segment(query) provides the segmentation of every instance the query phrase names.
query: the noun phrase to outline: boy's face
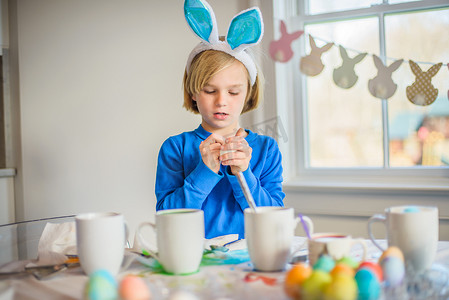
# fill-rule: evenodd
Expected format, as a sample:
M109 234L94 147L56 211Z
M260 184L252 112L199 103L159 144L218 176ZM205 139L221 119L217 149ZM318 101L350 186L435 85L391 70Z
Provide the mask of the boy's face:
M202 117L202 125L204 129L210 132L219 134L223 136L234 134L239 127L239 117L243 109L248 90L248 77L246 69L240 61L235 61L233 64L214 75L198 94L193 95L193 100L196 101L198 109Z

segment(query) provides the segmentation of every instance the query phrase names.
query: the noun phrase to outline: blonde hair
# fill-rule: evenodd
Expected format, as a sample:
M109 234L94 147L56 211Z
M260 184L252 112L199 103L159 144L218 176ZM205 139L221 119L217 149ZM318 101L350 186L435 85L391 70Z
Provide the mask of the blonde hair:
M189 69L189 72L185 71L183 80L184 100L183 107L187 110L199 115L199 112L196 103L192 98L193 95L198 94L214 75L229 66L237 60L232 56L224 52L215 50L207 50L200 53L193 59ZM259 70L253 87L250 82L249 75L247 73L248 83L247 94L242 112L242 114L256 108L261 100L263 95L263 79Z

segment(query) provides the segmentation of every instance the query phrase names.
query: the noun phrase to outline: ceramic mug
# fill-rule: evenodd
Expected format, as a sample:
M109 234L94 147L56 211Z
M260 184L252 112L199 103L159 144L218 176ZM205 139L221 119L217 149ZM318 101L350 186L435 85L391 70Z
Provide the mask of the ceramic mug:
M438 227L438 208L426 206L396 206L385 209L384 214L376 214L369 219L368 226L368 231L371 241L382 251L387 250L379 245L376 240L372 231L372 224L375 222L383 222L386 228L388 246L397 246L403 253L406 266L409 271L421 272L430 267L436 256L439 230Z
M204 214L202 210L196 209L167 209L156 212L156 223L148 222L141 223L137 230L137 240L147 251L157 259L167 273L178 274L190 274L198 271L201 262L204 249L205 236L204 221ZM151 245L143 236L141 231L144 226L150 226L156 233L156 241L157 245ZM153 250L157 248L157 253Z
M354 239L348 235L337 233L316 233L311 235L311 239L308 240L309 256L309 264L313 266L321 255L328 255L334 259L334 260L338 260L342 258L347 256L351 256L351 251L357 243L362 246L363 252L362 261L365 260L367 253L367 247L364 240L360 238Z
M249 208L245 209L244 214L245 237L247 244L250 258L255 270L262 271L280 271L285 269L287 262L290 257L290 253L295 230L301 218L295 218L293 208L277 207L257 207L257 213ZM303 218L310 230L313 231L313 224L309 217L304 216Z
M80 214L75 217L76 228L77 250L81 266L85 273L89 275L97 270L103 269L108 271L114 276L118 274L124 257L125 246L127 238L127 230L123 215L119 213L109 212L103 213L90 213Z

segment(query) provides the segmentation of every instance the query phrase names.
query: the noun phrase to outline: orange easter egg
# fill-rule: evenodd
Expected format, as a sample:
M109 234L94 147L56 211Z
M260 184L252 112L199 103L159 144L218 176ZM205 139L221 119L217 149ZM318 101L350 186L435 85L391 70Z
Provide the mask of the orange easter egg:
M119 292L121 299L126 300L151 300L151 293L148 287L145 283L142 278L137 276L129 275L124 277L120 283Z
M284 285L284 290L289 297L293 299L300 299L300 287L303 282L310 276L312 272L312 268L308 264L304 263L300 263L298 264L294 264L291 269L286 272L285 280Z
M353 268L346 264L342 263L337 263L330 273L332 277L334 277L339 274L344 274L348 275L352 277L355 275L355 272Z
M404 263L404 257L402 252L398 247L394 246L390 246L385 250L379 259L379 263L386 257L391 256L396 257L403 261Z

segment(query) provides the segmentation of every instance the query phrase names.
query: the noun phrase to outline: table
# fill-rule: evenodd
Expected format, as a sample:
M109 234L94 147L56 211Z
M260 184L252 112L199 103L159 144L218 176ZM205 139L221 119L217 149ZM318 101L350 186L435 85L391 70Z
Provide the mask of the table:
M117 276L118 281L128 274L138 275L142 277L149 287L155 300L170 299L175 292L182 291L191 293L198 299L278 299L283 300L288 298L283 290L283 283L286 272L277 272L263 273L253 271L251 263L247 261L237 264L215 265L202 265L198 273L186 276L174 276L158 273L156 269L151 267L154 261L136 255L128 251L125 256L125 261L130 265ZM0 280L0 299L18 299L22 300L33 299L83 299L85 287L89 278L83 273L80 267L75 267L62 272L51 278L39 280L32 276L26 276L4 280ZM10 271L22 268L37 256L37 245L41 234L47 222L57 223L73 221L73 216L38 220L5 226L0 226L0 271ZM443 271L443 278L437 274L442 285L440 291L440 295L431 299L449 299L449 242L439 242L438 253L435 261L436 271ZM381 253L371 242L367 240L368 260L376 260L380 257ZM304 237L296 237L293 247L296 251L304 241ZM352 256L357 258L361 256L362 249L354 248ZM297 252L301 254L307 250L303 249ZM380 242L385 244L385 240Z

